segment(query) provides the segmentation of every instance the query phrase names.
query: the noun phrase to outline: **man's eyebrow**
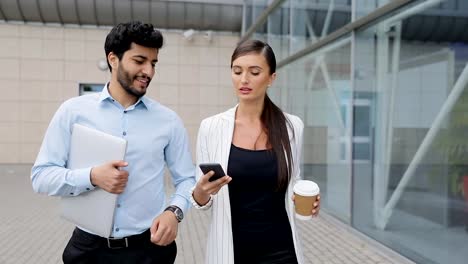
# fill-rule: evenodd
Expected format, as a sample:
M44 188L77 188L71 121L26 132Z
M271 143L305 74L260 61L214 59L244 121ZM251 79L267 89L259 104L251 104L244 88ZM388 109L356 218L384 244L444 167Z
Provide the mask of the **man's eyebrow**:
M134 55L133 58L138 58L146 60L148 58L146 56L140 55Z
M134 55L133 58L139 58L145 60L149 59L145 56L141 55ZM155 63L158 62L158 59L154 59L156 60L153 60L151 61Z

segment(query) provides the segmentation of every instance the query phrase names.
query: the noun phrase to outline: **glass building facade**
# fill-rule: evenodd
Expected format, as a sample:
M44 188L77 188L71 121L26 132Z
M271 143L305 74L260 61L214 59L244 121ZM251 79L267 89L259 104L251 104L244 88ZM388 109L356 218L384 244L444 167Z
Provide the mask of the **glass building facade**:
M446 0L407 1L403 0L358 1L344 0L296 0L280 1L246 0L244 23L246 23L244 39L253 38L267 41L276 52L278 64L277 81L270 91L271 98L286 111L301 117L305 125L302 169L304 177L319 182L322 194L322 210L417 263L466 263L468 239L468 137L468 35L466 31L468 24L468 1Z

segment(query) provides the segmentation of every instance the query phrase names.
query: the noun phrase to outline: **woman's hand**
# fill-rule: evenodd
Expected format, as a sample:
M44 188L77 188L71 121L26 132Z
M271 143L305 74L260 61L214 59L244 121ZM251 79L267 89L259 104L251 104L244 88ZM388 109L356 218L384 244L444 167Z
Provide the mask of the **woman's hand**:
M316 201L314 202L312 212L312 216L314 217L318 216L320 209L320 195L317 195Z
M210 195L214 195L225 185L229 183L233 179L227 175L221 178L211 182L208 180L214 175L214 171L210 171L199 179L193 192L193 197L197 203L201 206L205 205L210 200Z

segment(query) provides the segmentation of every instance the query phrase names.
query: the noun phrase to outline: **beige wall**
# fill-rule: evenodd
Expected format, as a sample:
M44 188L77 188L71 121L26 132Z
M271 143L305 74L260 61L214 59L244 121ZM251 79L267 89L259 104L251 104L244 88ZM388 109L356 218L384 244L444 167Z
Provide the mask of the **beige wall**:
M0 164L17 163L31 163L35 160L43 135L52 116L60 104L65 100L78 94L78 83L105 83L110 77L108 71L100 71L97 66L98 60L105 57L103 48L105 36L111 28L79 28L10 24L0 24L0 101L4 110L0 118ZM193 153L198 126L202 118L214 114L234 105L236 101L231 84L229 66L230 56L239 38L238 34L224 33L215 33L211 42L199 34L190 42L186 41L179 32L162 31L165 38L165 46L161 49L156 74L150 86L148 95L173 109L182 117L189 132Z

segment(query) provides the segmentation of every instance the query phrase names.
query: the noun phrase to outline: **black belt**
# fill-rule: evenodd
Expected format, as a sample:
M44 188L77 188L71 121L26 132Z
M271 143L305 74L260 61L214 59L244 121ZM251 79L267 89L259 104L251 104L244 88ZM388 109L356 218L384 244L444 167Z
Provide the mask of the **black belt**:
M140 234L130 236L121 238L105 238L92 234L86 232L76 227L74 233L78 236L83 237L88 240L90 240L97 244L100 247L104 247L112 249L130 248L139 247L145 244L151 243L150 238L150 231L149 229L144 232Z

